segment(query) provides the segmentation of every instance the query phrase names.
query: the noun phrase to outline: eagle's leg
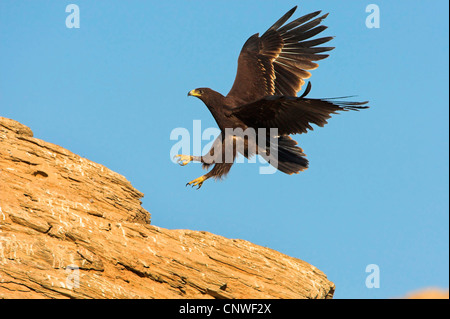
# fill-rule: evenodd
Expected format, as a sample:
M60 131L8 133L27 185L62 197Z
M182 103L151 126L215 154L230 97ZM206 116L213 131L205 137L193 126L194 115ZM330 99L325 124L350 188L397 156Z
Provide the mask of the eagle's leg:
M201 158L197 156L183 155L176 155L175 154L174 159L176 158L177 159L177 163L181 165L181 166L185 166L186 165L192 161L201 161Z
M192 182L187 183L186 186L191 185L193 187L197 186L197 189L200 189L204 181L206 181L209 177L205 175L204 175L200 177L191 181Z
M198 189L202 186L203 182L212 177L216 179L219 179L228 173L233 163L215 163L213 169L206 174L186 184L186 186L190 185L193 187L198 186L197 189Z

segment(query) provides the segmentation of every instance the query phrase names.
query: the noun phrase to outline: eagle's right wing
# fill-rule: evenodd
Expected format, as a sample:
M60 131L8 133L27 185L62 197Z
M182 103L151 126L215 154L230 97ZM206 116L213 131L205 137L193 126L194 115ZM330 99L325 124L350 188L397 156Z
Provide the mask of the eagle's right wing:
M250 103L269 95L296 96L305 82L311 75L307 70L317 69L318 64L314 62L328 57L328 55L320 53L334 49L333 47L317 47L331 40L334 37L326 37L315 39L310 39L327 28L319 23L329 15L327 14L317 17L321 11L311 13L297 19L283 26L286 21L292 16L297 7L294 7L281 18L260 37L256 34L249 38L244 45L238 60L238 69L234 84L227 96L232 97L241 103Z

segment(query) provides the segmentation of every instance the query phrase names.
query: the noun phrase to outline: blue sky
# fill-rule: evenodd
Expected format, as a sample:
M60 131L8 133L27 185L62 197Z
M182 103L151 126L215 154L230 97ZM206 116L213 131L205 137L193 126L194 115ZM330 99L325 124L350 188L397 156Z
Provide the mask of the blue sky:
M307 261L325 272L336 285L336 298L384 298L400 296L412 290L430 286L449 288L449 204L448 1L263 1L19 1L1 0L0 5L0 116L14 119L31 127L36 137L59 145L122 174L144 193L143 206L152 213L152 224L165 228L202 230L232 238L244 239ZM256 164L236 164L223 182L207 181L199 192L185 187L185 183L205 173L197 163L181 167L170 161L169 152L174 143L169 137L173 128L182 127L192 130L193 120L201 120L203 129L217 126L202 101L185 96L190 89L206 86L226 94L234 82L238 53L249 35L264 31L294 5L300 5L294 17L318 10L331 13L324 24L330 27L323 34L337 36L331 43L337 48L313 72L311 98L357 95L356 100L370 100L371 109L360 112L349 112L333 117L325 127L295 138L308 156L311 168L298 175L260 175ZM380 6L380 29L367 29L365 7L371 3ZM76 3L80 9L80 29L66 29L66 5ZM366 289L366 267L374 263L380 268L380 288Z

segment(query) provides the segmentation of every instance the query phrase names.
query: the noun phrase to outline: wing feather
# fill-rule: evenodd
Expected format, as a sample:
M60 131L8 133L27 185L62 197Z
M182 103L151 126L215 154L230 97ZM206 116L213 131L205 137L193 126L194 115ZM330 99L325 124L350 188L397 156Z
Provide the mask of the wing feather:
M366 109L368 102L352 102L329 99L315 99L280 96L268 96L258 101L235 108L232 114L245 123L247 126L255 128L278 128L278 134L283 135L298 134L305 133L309 130L313 130L312 124L322 127L326 124L331 115L343 111Z
M296 11L297 7L296 5L295 7L290 10L282 17L269 28L266 32L267 33L271 31L279 29L293 14Z
M328 28L320 24L329 14L320 15L321 11L310 13L285 24L294 13L297 7L294 7L270 27L261 37L257 33L247 40L242 49L238 61L238 69L235 81L227 97L232 97L241 104L254 102L268 95L277 95L296 96L305 82L311 75L307 70L312 70L318 67L318 63L312 62L322 60L330 55L322 53L331 51L334 47L318 47L334 38L332 37L323 37L316 39L310 39Z
M289 30L293 29L306 22L307 21L308 21L315 17L321 13L321 11L317 11L309 14L307 14L293 21L278 29L279 32L282 33L288 32Z

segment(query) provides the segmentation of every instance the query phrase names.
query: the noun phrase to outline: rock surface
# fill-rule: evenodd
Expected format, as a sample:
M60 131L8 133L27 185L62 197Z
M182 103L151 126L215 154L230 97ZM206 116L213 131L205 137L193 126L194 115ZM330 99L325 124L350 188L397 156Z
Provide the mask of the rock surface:
M449 299L449 291L447 290L442 290L444 289L429 287L431 288L427 288L419 290L409 293L404 297L401 299Z
M321 271L305 262L243 240L229 239L209 233L186 230L169 230L150 225L150 214L140 206L142 195L124 177L103 166L76 155L61 147L35 138L29 128L15 121L0 117L0 298L333 298L334 286Z

